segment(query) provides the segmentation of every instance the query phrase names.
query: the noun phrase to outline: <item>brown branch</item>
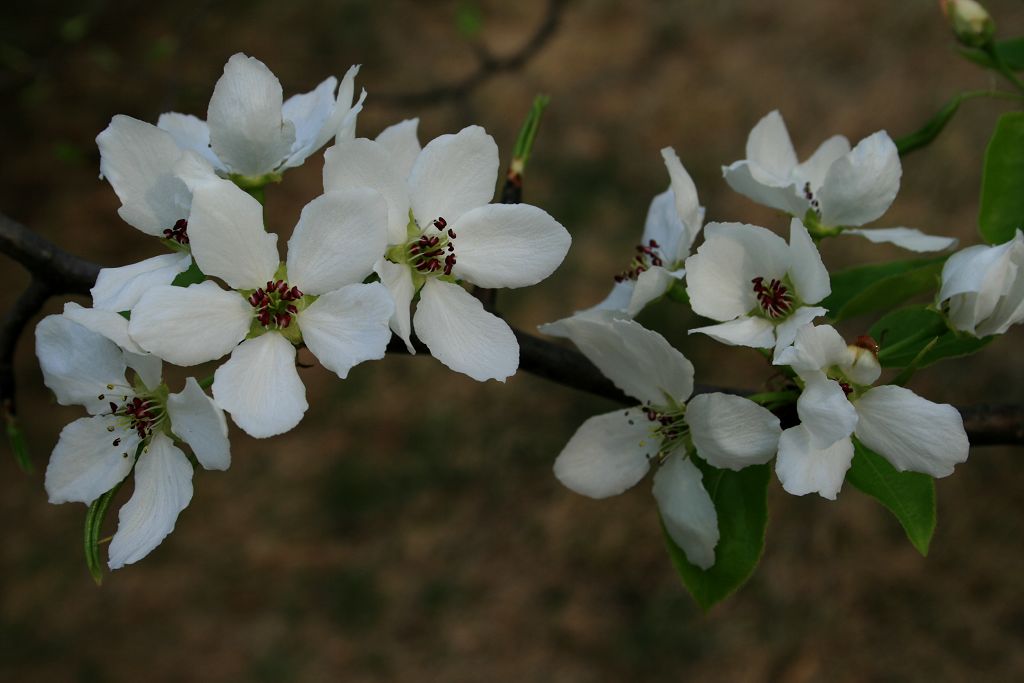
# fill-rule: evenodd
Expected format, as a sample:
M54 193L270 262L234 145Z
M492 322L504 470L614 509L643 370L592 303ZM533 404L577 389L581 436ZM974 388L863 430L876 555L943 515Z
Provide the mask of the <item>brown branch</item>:
M476 69L469 75L455 82L414 92L387 92L374 94L375 101L405 107L431 105L450 100L461 100L487 81L500 74L516 70L522 67L545 46L555 33L560 22L567 0L548 0L544 17L531 37L516 51L509 55L500 57L493 55L481 46L477 48L478 62Z
M26 267L33 275L32 283L4 318L0 332L0 369L11 368L14 348L21 333L48 297L56 295L88 293L101 266L72 255L18 223L0 214L0 251ZM618 389L582 354L572 349L513 328L520 347L520 368L526 372L559 384L625 405L633 405L637 402ZM1024 445L1024 405L978 405L959 407L972 445ZM714 391L741 394L746 392L718 387L699 386L694 393L705 393ZM403 342L394 337L388 347L388 353L407 353ZM413 342L417 352L429 354L429 350L415 337ZM10 399L13 407L13 375L10 375Z

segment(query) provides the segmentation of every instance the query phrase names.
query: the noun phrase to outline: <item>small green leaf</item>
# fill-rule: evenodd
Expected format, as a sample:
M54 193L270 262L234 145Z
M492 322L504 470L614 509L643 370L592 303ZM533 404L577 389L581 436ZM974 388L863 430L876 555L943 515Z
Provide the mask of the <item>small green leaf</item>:
M879 361L884 368L902 368L914 364L918 368L923 368L942 359L963 356L975 353L992 341L995 337L977 338L950 329L941 314L925 306L914 306L891 312L874 324L868 333L880 344Z
M1014 70L1024 70L1024 37L995 42L995 52L1006 66ZM995 69L997 66L991 56L981 49L975 48L961 48L960 53L968 59L984 67Z
M964 94L958 94L950 99L943 107L918 130L895 140L896 147L900 156L904 156L911 152L924 147L931 143L942 131L957 112L961 104L966 98Z
M6 433L10 447L17 463L22 471L27 474L31 474L34 470L25 437L18 423L17 418L5 412Z
M866 447L854 438L855 454L846 478L854 487L876 499L892 512L903 527L908 538L921 555L926 556L936 526L937 514L934 480L928 475L912 472L899 472L884 458Z
M831 312L833 320L839 320L838 314L855 300L862 300L849 310L863 307L868 298L863 296L864 292L891 278L910 272L918 271L944 262L946 256L889 262L855 267L831 274L831 294L819 304ZM844 318L854 314L849 313L842 316Z
M979 227L982 238L993 245L1010 241L1018 228L1024 228L1024 112L1009 112L1001 116L986 150L983 171L979 216Z
M688 562L684 552L672 540L662 525L665 540L671 560L686 587L699 605L705 611L734 592L751 576L759 561L763 551L767 521L767 489L770 476L770 465L751 466L739 471L719 470L694 457L703 475L703 483L713 502L718 516L720 539L715 551L715 564L708 570L702 570Z
M524 173L526 165L532 152L533 147L543 114L550 101L549 97L545 95L537 95L534 100L517 137L513 153L513 168L520 174ZM519 161L519 168L514 168Z
M101 585L103 577L103 565L99 556L100 532L110 503L124 481L115 485L112 489L95 500L89 507L85 518L84 535L84 547L86 563L91 576L97 585Z
M205 275L200 269L194 260L193 260L188 269L178 274L171 283L174 286L183 287L187 287L193 284L202 283L205 279Z
M866 313L890 310L902 304L912 297L937 288L942 269L947 255L934 258L885 264L892 266L898 264L905 267L896 272L876 278L866 284L837 310L830 309L832 321L839 321Z

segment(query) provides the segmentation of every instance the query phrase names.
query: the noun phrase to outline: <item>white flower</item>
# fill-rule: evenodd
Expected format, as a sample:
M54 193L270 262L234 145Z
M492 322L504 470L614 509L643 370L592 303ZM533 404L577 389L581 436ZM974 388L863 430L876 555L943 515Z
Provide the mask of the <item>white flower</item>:
M397 304L391 326L412 353L411 328L442 363L477 380L504 380L518 368L518 344L512 331L503 320L489 312L459 282L490 288L533 286L551 274L562 261L572 240L566 230L542 209L526 204L489 204L494 192L499 163L497 147L492 137L478 126L469 126L457 134L441 135L419 150L413 120L387 130L378 140L358 139L340 142L325 153L324 191L353 187L371 187L385 196L388 209L388 243L393 245L375 269ZM410 321L410 306L417 292L420 297L414 317Z
M116 569L145 557L173 530L178 515L191 500L193 468L185 454L174 443L176 439L190 446L200 464L207 469L225 470L231 463L226 424L222 411L208 398L194 378L188 378L183 392L171 395L162 380L160 359L133 352L140 351L128 337L127 320L114 312L84 308L68 303L63 314L45 317L36 328L36 348L46 385L52 389L61 405L83 405L93 416L73 421L62 430L46 471L45 486L51 503L78 502L89 504L121 482L134 469L135 490L130 500L121 508L118 528L109 547L109 568ZM131 381L125 374L132 369Z
M618 494L638 483L647 473L652 462L661 464L654 478L653 491L668 533L693 564L706 570L715 563L714 549L719 539L717 517L710 497L702 484L702 475L688 454L687 442L691 440L698 454L714 467L736 469L767 462L774 457L781 429L778 419L768 410L744 398L718 393L699 395L686 402L693 390L693 365L660 335L631 320L603 320L579 316L560 321L559 325L583 353L620 389L643 405L590 418L577 430L554 463L555 476L567 487L589 497L602 498Z
M661 152L670 175L670 188L653 198L649 208L640 244L636 248L636 254L626 271L615 276L616 283L607 298L597 305L596 309L621 311L630 317L637 315L646 305L664 294L685 275L683 263L703 224L704 208L700 206L694 184L672 147L665 147Z
M937 299L940 305L946 303L949 322L956 329L980 337L1003 333L1011 326L1024 320L1024 233L1018 229L1013 240L996 246L976 245L953 254L944 264L941 287Z
M828 273L814 244L803 224L795 217L791 222L789 244L767 229L751 225L732 223L711 223L705 229L706 240L696 252L686 260L687 290L694 312L722 323L693 329L689 333L700 332L727 344L779 350L790 344L799 329L827 311L823 308L805 305L821 302L831 291Z
M374 191L360 189L326 193L305 206L290 241L286 265L280 266L275 236L264 231L261 204L229 181L214 180L195 185L189 225L193 258L204 273L222 279L233 291L226 291L210 281L186 287L160 286L147 291L133 310L128 331L139 345L167 361L186 366L213 360L231 352L231 359L216 370L213 392L216 401L244 431L258 438L286 432L298 423L307 408L304 386L295 368L296 343L303 342L323 365L344 379L351 368L362 361L383 358L389 337L388 321L394 308L387 290L379 283L361 284L385 249L386 212L383 199Z
M326 79L310 92L293 96L283 102L283 90L277 77L258 59L237 52L226 63L223 74L216 84L209 104L207 121L179 113L164 113L157 125L168 132L181 148L197 152L222 174L257 178L300 165L333 137L347 139L353 136L357 116L366 93L353 105L354 79L360 67L354 66L349 69L339 86L334 76Z
M780 353L774 364L791 366L805 385L796 406L802 424L784 431L780 440L776 471L785 490L795 495L816 492L826 498L835 499L852 461L855 449L849 436L854 435L866 446L888 460L897 470L921 472L938 478L952 474L955 464L964 462L968 456L969 444L959 412L951 405L933 403L900 386L886 385L871 387L881 373L871 339L864 339L863 346L847 345L833 326L808 326L799 331L794 344Z
M736 191L761 204L784 211L801 219L812 220L830 234L858 234L874 242L890 242L909 250L920 252L940 251L955 245L956 239L931 236L914 229L904 227L865 229L860 227L881 217L893 202L898 192L902 170L896 146L885 131L879 131L862 140L851 150L849 141L842 135L830 137L804 162L799 163L784 122L778 111L772 111L760 120L751 131L746 144L747 158L722 168L725 180Z

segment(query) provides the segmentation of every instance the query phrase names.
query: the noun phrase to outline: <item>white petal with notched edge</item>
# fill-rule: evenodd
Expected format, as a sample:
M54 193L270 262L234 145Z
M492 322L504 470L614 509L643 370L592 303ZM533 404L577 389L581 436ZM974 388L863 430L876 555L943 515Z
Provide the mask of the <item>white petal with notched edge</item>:
M258 176L275 170L290 152L295 139L294 124L283 120L283 93L280 83L274 74L258 59L237 53L227 61L223 74L216 84L209 105L207 120L212 150L231 172L251 176Z
M254 289L264 286L273 276L278 267L277 235L267 233L263 227L263 207L259 202L230 181L221 180L202 184L195 187L188 229L192 254L199 268L206 274L221 278L233 289Z
M659 442L651 433L650 422L638 407L588 418L577 430L554 462L554 474L561 483L576 493L598 499L620 494L640 481L648 471L650 459L657 454Z
M386 224L387 210L384 198L375 190L363 188L353 188L324 194L309 202L302 210L300 219L288 244L287 271L289 283L299 287L304 294L320 295L350 284L360 282L373 271L374 263L383 256L387 240Z
M859 142L850 152L834 162L829 169L817 197L820 203L822 223L831 226L860 226L879 218L890 206L898 193L902 171L896 146L885 131L878 131Z
M790 278L801 301L812 304L819 302L831 293L829 274L823 263L819 252L803 223L798 218L793 218L790 227L790 254L791 260L789 270Z
M677 401L685 401L693 391L694 370L692 363L659 334L631 320L602 320L598 318L575 316L562 321L567 335L587 358L622 391L643 403L649 403L655 406L665 406L668 402L667 397Z
M158 287L151 290L136 305L129 323L129 333L140 346L161 358L177 365L189 366L218 358L230 352L248 333L253 316L253 308L239 293L223 290L210 280L186 288L169 286Z
M270 332L244 342L236 348L229 360L218 368L214 376L213 393L216 404L231 415L234 422L252 437L264 438L287 432L298 424L308 407L304 386L295 367L296 348L279 333Z
M190 253L176 253L157 256L126 266L115 268L104 268L100 270L95 284L90 291L95 308L118 312L131 310L144 293L155 286L170 285L178 275L189 268L192 259Z
M856 407L860 419L855 434L863 444L888 460L897 470L921 472L934 477L944 477L952 473L955 465L963 462L968 458L969 444L960 413L951 405L933 403L902 387L888 385L872 388L857 400Z
M100 177L108 180L123 205L117 210L121 218L134 227L149 235L162 236L163 230L173 227L178 220L188 217L190 194L185 184L173 175L172 168L182 152L170 134L150 124L119 114L113 118L110 124L96 139L101 154Z
M388 244L398 244L406 242L409 219L409 198L405 172L397 165L398 161L391 156L382 144L366 139L359 138L341 142L326 150L323 178L325 192L354 188L370 188L382 194L387 204L387 224Z
M478 126L469 126L458 133L439 136L427 144L417 158L409 175L410 202L415 218L421 227L442 216L450 224L455 223L465 212L489 203L494 194L499 165L498 150L493 138Z
M491 204L470 210L454 222L449 222L450 229L458 236L452 241L457 261L453 271L456 276L482 287L494 288L501 287L513 288L534 285L546 278L561 264L571 243L571 238L565 228L543 210L528 204Z
M172 112L160 114L157 125L161 129L167 131L181 150L192 151L196 153L214 168L224 170L223 164L210 147L209 140L209 129L206 122L195 116Z
M653 490L665 528L672 539L684 552L689 562L704 570L711 568L715 562L714 550L719 540L717 516L713 503L703 485L701 472L691 460L676 454L668 458L655 475Z
M479 381L494 379L503 382L517 370L519 362L519 346L514 334L503 320L484 310L479 300L457 285L431 278L424 284L413 322L417 336L427 345L432 355L450 368Z
M108 564L111 569L117 569L142 559L164 540L174 528L178 515L189 503L193 494L192 478L193 468L184 453L163 433L154 434L147 450L140 457L135 469L133 496L120 508L118 527L110 543Z
M108 411L108 400L98 396L105 393L108 384L124 388L126 366L122 352L115 344L105 337L61 315L49 315L40 322L35 329L36 351L45 384L54 392L58 402L63 405L83 405L91 414Z
M297 319L304 341L310 350L324 366L344 379L352 367L364 361L383 358L391 335L389 321L394 310L394 304L386 287L379 283L349 285L323 295L307 308L299 313Z
M167 402L167 410L173 433L191 447L201 465L207 470L227 470L231 463L227 424L223 412L203 390L194 377L188 377L183 391L169 396Z
M108 415L80 418L64 427L51 456L45 477L45 486L50 503L79 502L87 505L112 488L130 472L140 439L134 430L119 428L117 418ZM116 439L121 439L116 447L112 444Z
M957 243L958 239L925 234L917 229L902 227L895 227L891 228L858 228L845 230L840 234L847 235L859 235L874 243L891 243L902 248L919 253L924 253L940 251L954 247Z
M419 118L404 120L386 128L374 140L385 149L402 179L407 178L417 157L421 150L417 134Z
M858 413L837 381L827 378L823 372L809 373L804 377L806 384L797 402L797 411L802 423L810 435L812 448L824 449L841 439L849 437L858 423Z
M711 393L696 396L688 403L685 418L698 454L711 465L719 468L739 470L750 465L766 463L775 456L781 431L780 420L765 408L745 398L721 393Z
M744 346L755 348L770 348L776 345L775 327L772 323L764 318L746 316L731 321L709 326L690 329L689 334L698 333L705 334L720 342L731 345Z
M841 439L826 448L820 449L814 447L811 442L811 437L805 426L799 425L782 432L776 464L776 473L784 489L791 494L801 496L810 493L817 493L827 499L834 500L841 488L847 471L851 464L854 453L852 441L848 438Z
M667 147L660 150L670 176L672 194L677 220L681 221L685 232L673 245L666 244L668 259L679 260L687 253L700 230L704 219L704 209L700 206L695 185L673 148Z
M93 308L85 308L74 302L66 302L63 311L63 316L108 339L124 350L139 354L145 354L145 350L138 346L130 337L128 333L128 320L120 314L113 311Z
M387 287L395 306L393 314L389 322L391 330L404 342L409 353L415 356L415 349L412 344L411 339L412 328L410 307L415 291L410 268L406 265L396 264L384 259L380 259L374 269L380 278L382 284Z

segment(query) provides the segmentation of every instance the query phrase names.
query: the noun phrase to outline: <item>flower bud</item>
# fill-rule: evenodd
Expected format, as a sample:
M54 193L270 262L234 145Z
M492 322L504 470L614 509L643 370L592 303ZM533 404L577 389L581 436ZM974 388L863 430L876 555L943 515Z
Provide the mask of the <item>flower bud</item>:
M852 362L843 370L849 379L858 384L865 385L873 384L881 374L881 367L877 355L877 344L869 337L860 337L856 343L847 346L852 356ZM864 339L872 341L870 346L864 343Z
M951 256L944 265L938 303L946 309L949 324L955 329L980 337L1004 333L1011 325L1024 321L1024 234L1018 229L1013 240L997 246L978 245L967 248Z
M969 47L981 47L991 42L995 29L994 22L985 8L974 0L940 0L941 7L949 22L958 41Z

